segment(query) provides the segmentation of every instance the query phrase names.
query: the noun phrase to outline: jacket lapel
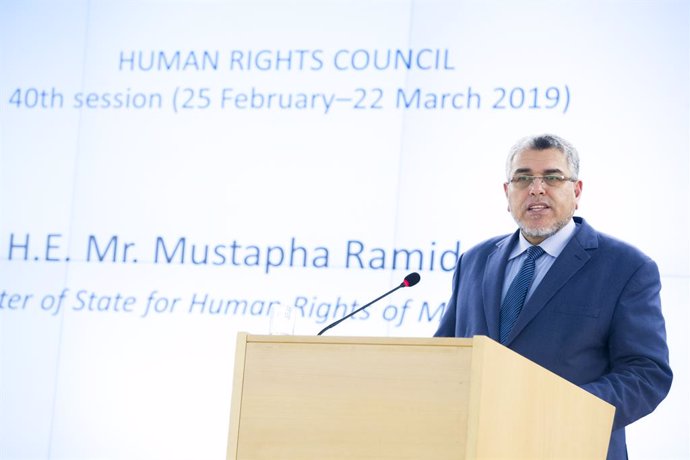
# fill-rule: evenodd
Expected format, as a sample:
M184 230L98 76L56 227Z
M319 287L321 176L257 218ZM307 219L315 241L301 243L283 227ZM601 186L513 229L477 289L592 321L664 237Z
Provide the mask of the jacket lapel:
M591 257L586 249L593 249L597 247L596 235L593 229L582 220L576 217L576 222L583 222L556 260L530 298L525 304L507 340L506 345L510 344L543 308L546 304L565 283L586 264Z
M518 237L518 231L497 242L495 250L488 255L483 278L483 288L484 309L487 326L489 333L489 337L497 341L499 340L499 314L501 302L502 288L504 280L506 267L510 251Z

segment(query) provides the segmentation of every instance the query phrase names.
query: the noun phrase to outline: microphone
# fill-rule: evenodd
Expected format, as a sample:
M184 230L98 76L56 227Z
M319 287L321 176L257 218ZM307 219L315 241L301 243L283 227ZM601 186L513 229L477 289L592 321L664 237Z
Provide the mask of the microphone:
M359 308L355 310L349 314L330 324L320 331L317 335L322 335L326 331L331 328L337 325L346 319L352 316L385 297L397 290L404 287L411 287L415 285L420 281L421 277L416 271L407 275L404 279L401 284L384 294L374 300Z

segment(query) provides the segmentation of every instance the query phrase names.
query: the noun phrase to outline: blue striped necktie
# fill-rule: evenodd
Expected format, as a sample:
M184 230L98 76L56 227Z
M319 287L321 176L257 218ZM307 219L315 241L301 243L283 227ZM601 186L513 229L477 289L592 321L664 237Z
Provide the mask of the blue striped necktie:
M535 261L545 252L540 246L531 246L527 251L527 257L518 273L512 282L502 303L500 311L500 343L505 343L512 329L515 324L523 306L528 291L533 279L535 270Z

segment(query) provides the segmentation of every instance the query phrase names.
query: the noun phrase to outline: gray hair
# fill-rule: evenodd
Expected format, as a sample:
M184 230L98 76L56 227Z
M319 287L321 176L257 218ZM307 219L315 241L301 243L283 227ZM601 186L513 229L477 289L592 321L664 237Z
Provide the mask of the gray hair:
M572 178L577 179L579 175L579 156L577 151L574 146L564 139L558 136L549 134L541 134L543 135L530 136L520 139L510 150L506 164L506 176L509 181L511 178L511 170L514 157L518 154L528 150L544 150L553 148L562 152L566 157Z

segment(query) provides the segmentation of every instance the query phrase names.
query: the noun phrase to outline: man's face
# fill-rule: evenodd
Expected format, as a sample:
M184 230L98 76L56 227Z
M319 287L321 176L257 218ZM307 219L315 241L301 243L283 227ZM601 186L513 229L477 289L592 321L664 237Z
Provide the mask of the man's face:
M565 181L552 185L547 185L542 179L536 179L529 185L523 187L511 182L504 184L504 189L508 202L508 209L517 223L526 239L533 244L538 244L565 226L572 217L577 207L582 188L582 181ZM518 176L540 176L551 175L571 177L571 173L564 153L552 148L544 150L527 150L515 155L511 167L511 178Z

